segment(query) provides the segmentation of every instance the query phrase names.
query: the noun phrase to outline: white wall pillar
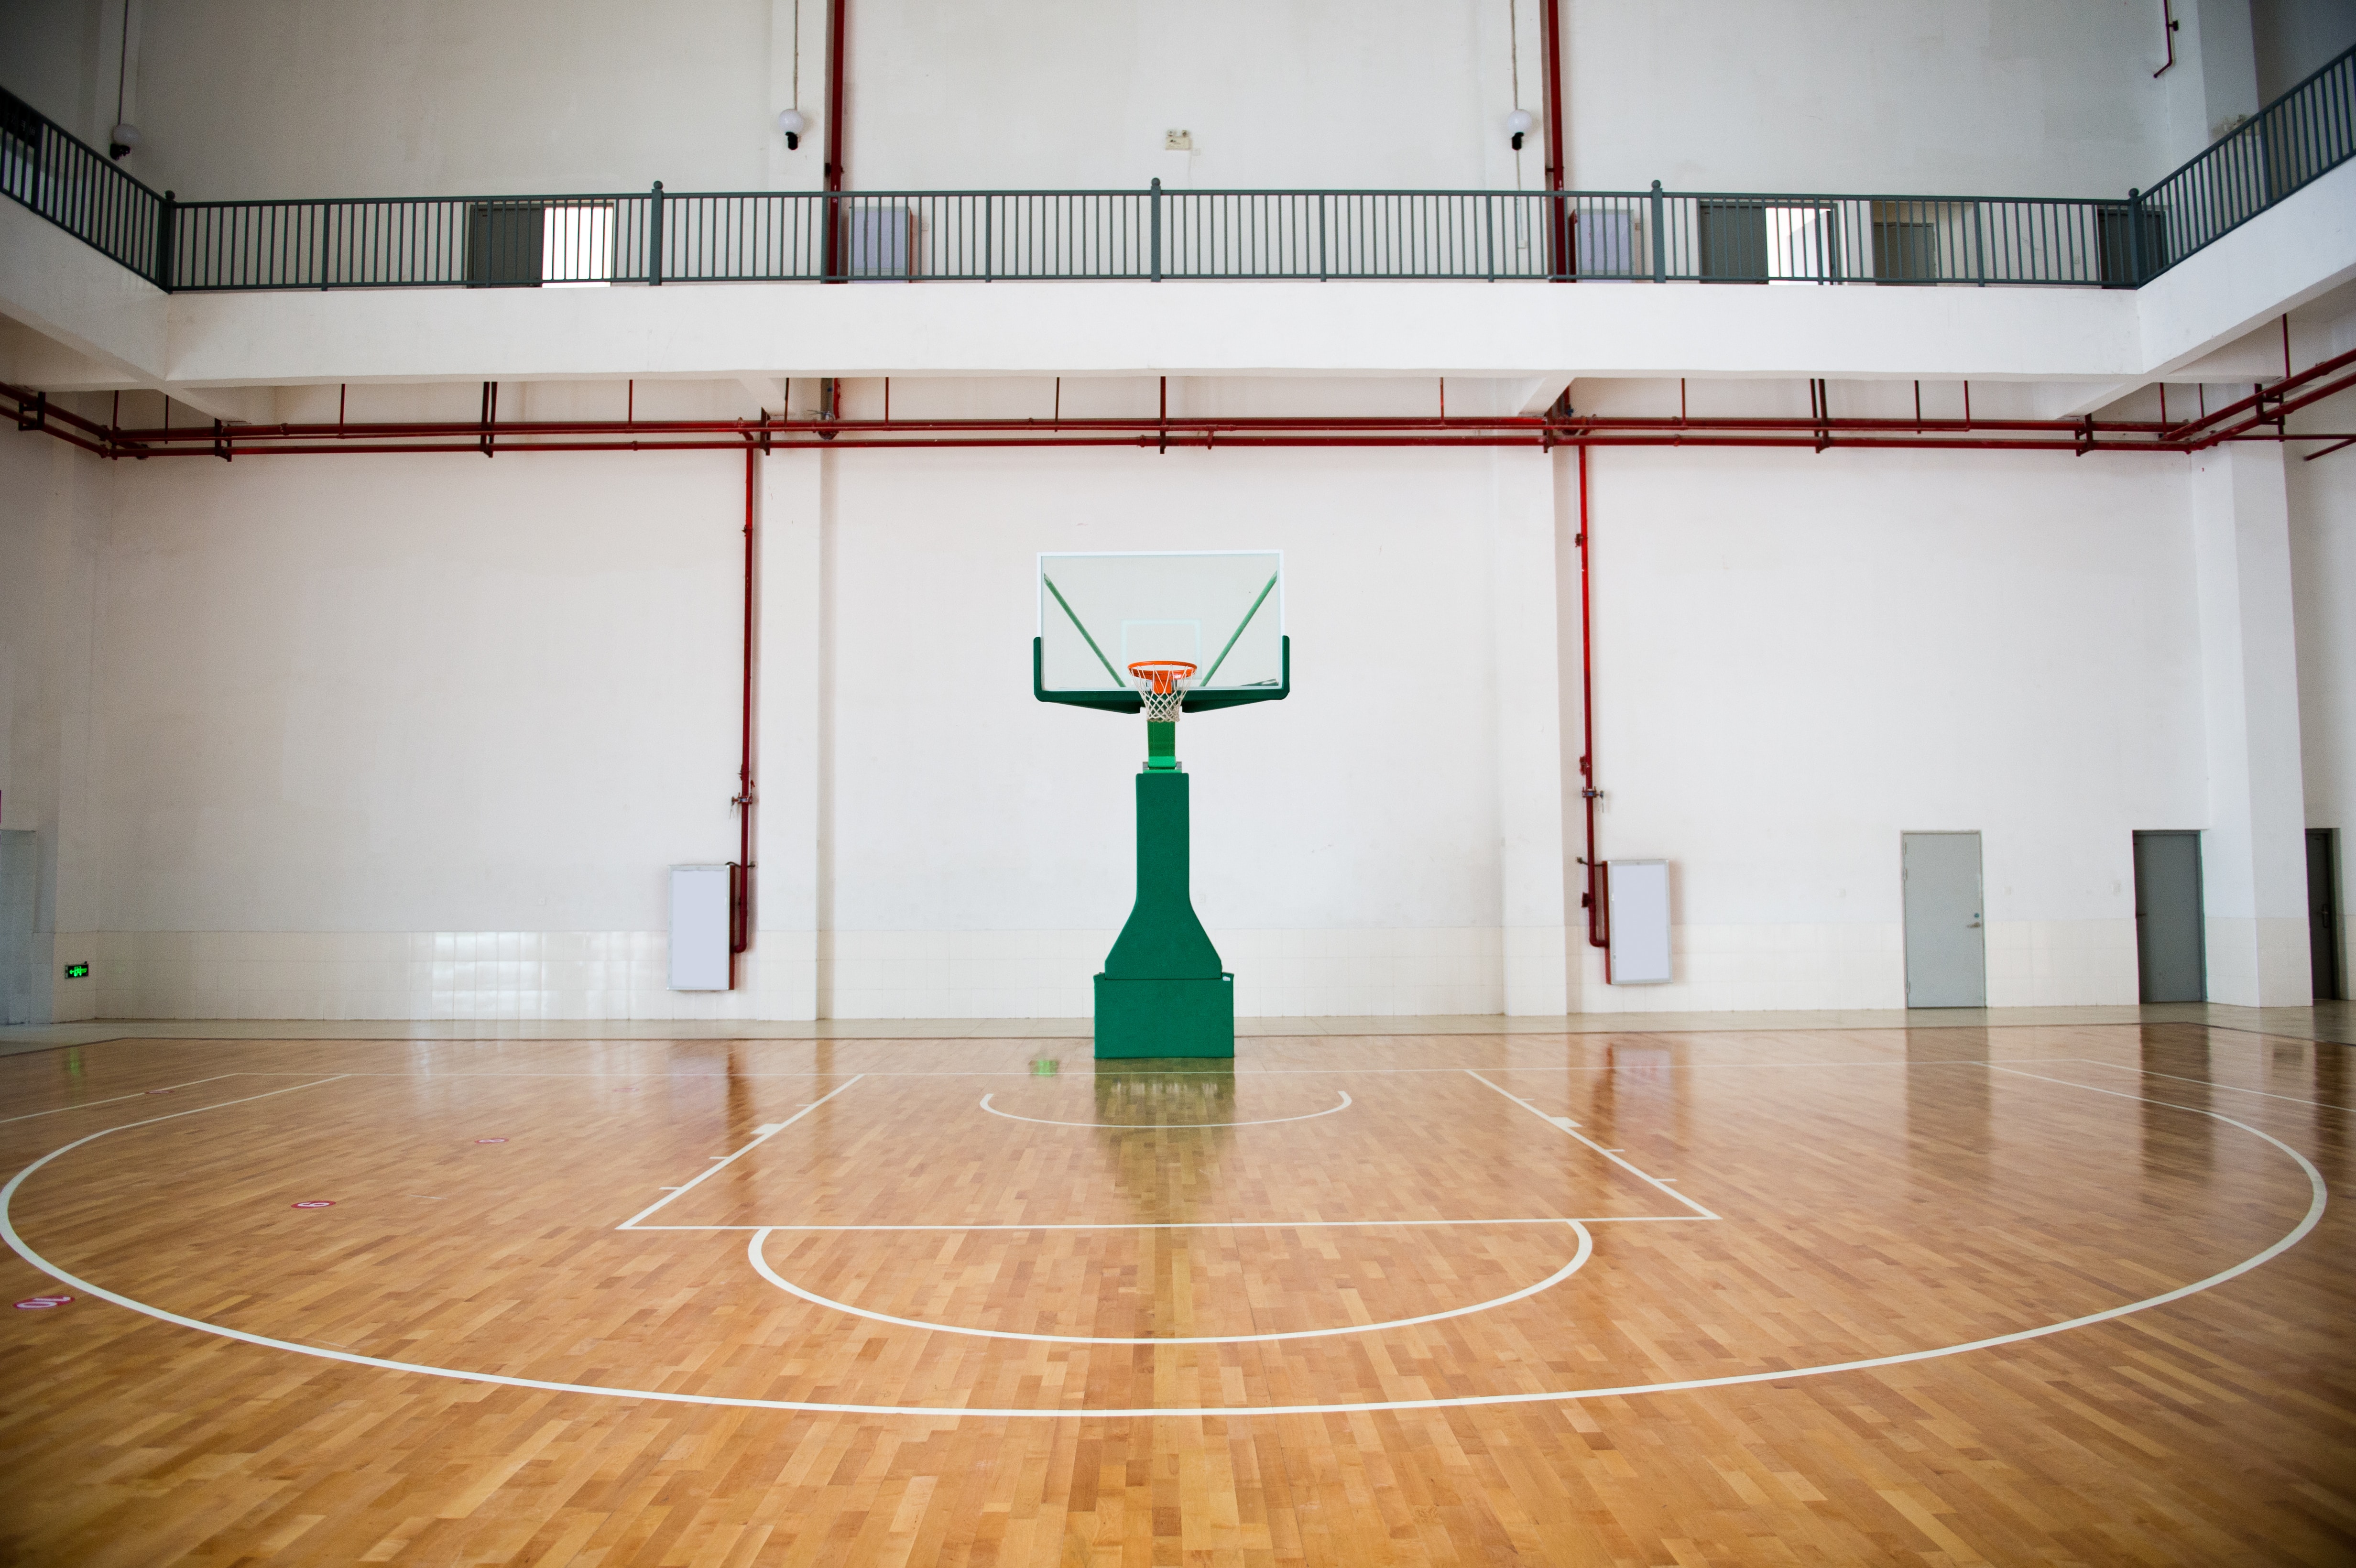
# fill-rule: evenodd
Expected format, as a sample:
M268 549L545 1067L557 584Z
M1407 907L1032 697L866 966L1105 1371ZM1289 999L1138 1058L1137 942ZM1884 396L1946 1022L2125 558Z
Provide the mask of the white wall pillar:
M2188 159L2214 140L2237 118L2253 114L2259 106L2251 0L2174 0L2170 9L2178 26L2172 40L2176 63L2158 81L2167 103L2167 137L2171 163ZM2159 25L2156 8L2151 26Z
M2296 628L2300 652L2301 753L2308 827L2338 830L2340 996L2350 996L2356 975L2356 923L2346 908L2348 892L2356 889L2356 466L2340 460L2356 454L2347 452L2315 462L2285 463L2289 498L2294 592L2297 596ZM2356 415L2356 392L2331 399L2308 416L2315 428L2343 431Z
M31 847L16 842L14 891L21 895L29 861L34 904L28 946L15 936L0 953L0 1013L14 1022L69 1021L99 1016L105 965L98 950L98 843L90 790L98 547L113 495L114 475L107 464L42 436L14 435L0 464L0 491L13 502L0 516L0 827L31 831ZM92 976L67 981L65 964L91 962ZM19 927L21 909L7 917Z
M757 709L756 926L752 952L759 987L759 1017L803 1020L818 1017L819 840L821 571L820 457L813 453L780 451L759 460Z
M2305 900L2304 824L2296 646L2283 449L2276 443L2227 444L2201 455L2194 478L2194 534L2207 740L2210 816L2202 842L2209 1000L2241 1006L2304 1006L2311 1001Z
M1555 505L1552 464L1526 453L1504 453L1493 458L1493 645L1494 651L1504 1011L1513 1016L1556 1016L1569 1011Z

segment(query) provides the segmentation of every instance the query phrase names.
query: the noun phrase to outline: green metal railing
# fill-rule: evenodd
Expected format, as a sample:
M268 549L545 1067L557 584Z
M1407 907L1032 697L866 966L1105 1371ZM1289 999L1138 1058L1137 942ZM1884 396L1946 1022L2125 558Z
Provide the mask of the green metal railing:
M2147 191L2130 194L2131 219L2120 219L2138 281L2150 280L2356 155L2356 48L2351 48L2285 93Z
M167 291L201 291L754 282L1263 279L1412 279L2096 286L2137 287L2356 155L2356 49L2344 53L2153 187L2123 199L1668 192L1328 191L1148 190L892 192L632 193L184 203L149 189L13 96L0 94L0 189Z
M169 203L110 160L67 133L14 95L0 90L0 191L140 275L155 282L162 259L160 237L169 229Z

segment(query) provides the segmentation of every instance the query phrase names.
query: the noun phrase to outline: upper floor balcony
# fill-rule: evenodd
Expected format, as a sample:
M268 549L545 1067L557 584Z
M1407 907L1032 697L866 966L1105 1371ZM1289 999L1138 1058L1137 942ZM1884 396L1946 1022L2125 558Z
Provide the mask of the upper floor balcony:
M2356 49L2343 53L2149 189L2101 197L1554 190L1106 190L670 192L187 202L151 188L20 101L0 97L0 191L122 271L65 285L61 254L13 222L6 311L67 351L19 354L13 379L66 387L132 383L233 387L347 379L1011 373L1251 373L1951 376L2127 383L2208 352L2259 317L2339 279L2350 200L2331 174L2356 153ZM2214 246L2322 180L2326 211L2231 264L2205 264ZM808 291L681 288L756 283L859 285ZM1629 286L1496 291L1507 283Z

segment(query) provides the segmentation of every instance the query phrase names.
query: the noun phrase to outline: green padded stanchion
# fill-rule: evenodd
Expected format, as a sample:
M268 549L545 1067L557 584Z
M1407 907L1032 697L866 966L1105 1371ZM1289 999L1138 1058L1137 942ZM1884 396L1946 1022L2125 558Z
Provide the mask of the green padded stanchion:
M1191 905L1189 781L1168 751L1154 745L1146 770L1136 776L1137 891L1132 911L1095 983L1095 1055L1098 1058L1234 1056L1233 981ZM1152 725L1153 730L1173 731L1175 725ZM1156 767L1167 757L1170 768Z

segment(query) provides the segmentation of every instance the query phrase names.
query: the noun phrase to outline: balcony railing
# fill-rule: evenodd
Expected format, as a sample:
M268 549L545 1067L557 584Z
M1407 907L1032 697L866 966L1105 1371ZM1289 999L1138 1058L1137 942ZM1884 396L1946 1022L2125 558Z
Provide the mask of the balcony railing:
M2147 281L2275 205L2356 154L2356 48L2344 52L2149 189L2130 198L2136 219L2126 229L2139 279Z
M145 187L16 99L0 94L0 189L167 291L887 281L1352 279L2139 286L2356 154L2356 50L2351 48L2153 187L2123 199L1675 192L1299 191L1145 190L912 192L634 193L182 203Z

